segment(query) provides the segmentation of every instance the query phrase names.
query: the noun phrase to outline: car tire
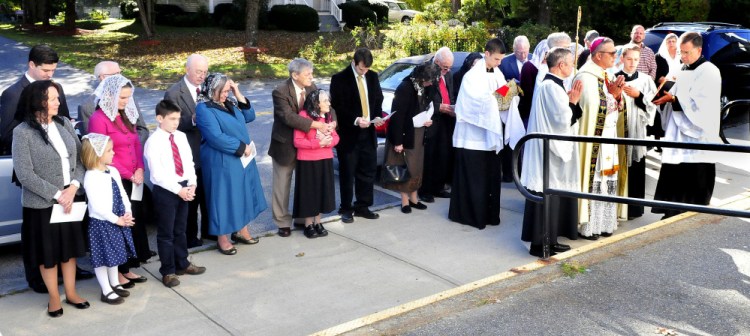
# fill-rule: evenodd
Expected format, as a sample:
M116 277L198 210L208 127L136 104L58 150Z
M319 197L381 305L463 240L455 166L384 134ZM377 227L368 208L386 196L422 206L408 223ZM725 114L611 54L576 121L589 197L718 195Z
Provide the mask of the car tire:
M412 18L408 16L404 16L401 21L403 24L407 24L407 25L411 22Z

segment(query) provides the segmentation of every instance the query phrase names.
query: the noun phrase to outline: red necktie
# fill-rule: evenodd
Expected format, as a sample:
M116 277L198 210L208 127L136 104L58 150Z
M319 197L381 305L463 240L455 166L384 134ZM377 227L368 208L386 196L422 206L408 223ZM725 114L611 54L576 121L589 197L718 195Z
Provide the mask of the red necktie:
M299 108L299 110L302 110L304 105L305 99L305 90L303 89L304 90L300 91Z
M439 80L439 87L440 93L442 97L442 103L445 104L450 105L450 99L447 87L443 76L441 76Z
M196 87L196 102L197 102L200 95L200 87Z
M175 167L175 171L178 176L183 176L184 171L183 168L181 157L177 146L174 140L174 134L170 134L169 139L170 139L173 156L174 163Z

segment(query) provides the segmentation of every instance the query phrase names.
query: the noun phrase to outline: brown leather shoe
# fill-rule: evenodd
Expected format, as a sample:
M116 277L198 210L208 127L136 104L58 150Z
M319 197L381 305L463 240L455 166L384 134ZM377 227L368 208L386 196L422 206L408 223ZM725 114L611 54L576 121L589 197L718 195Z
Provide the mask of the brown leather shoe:
M191 263L190 263L188 267L182 270L180 270L176 271L176 275L182 275L186 274L191 275L197 275L202 274L206 271L206 267L197 266Z
M162 282L166 287L171 288L179 285L180 283L177 276L174 274L169 274L164 276L163 275Z

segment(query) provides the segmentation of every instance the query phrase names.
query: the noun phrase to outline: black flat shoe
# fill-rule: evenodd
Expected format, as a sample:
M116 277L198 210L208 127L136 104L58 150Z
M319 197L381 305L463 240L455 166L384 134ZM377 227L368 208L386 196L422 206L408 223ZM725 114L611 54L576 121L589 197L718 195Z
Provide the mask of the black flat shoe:
M61 307L60 309L55 311L51 311L51 313L48 309L47 313L50 317L55 318L61 317L63 314L63 310ZM49 305L48 308L49 310Z
M308 238L311 239L316 238L319 236L312 224L309 226L305 227L304 231L304 235Z
M113 291L105 295L102 292L100 300L105 303L107 303L113 305L118 305L124 302L123 298L118 296L115 298L110 299L109 297L117 294Z
M144 276L140 276L136 278L130 278L124 275L122 276L124 277L131 282L138 283L143 283L147 281L148 279Z
M323 237L324 237L328 235L328 231L325 229L321 223L317 223L312 225L318 236Z
M356 211L355 209L354 216L361 217L368 219L377 219L379 218L379 214L373 212L368 209L365 208L364 210Z
M259 240L258 238L252 238L248 239L239 234L235 233L232 233L230 237L233 241L248 245L258 244Z
M613 234L614 233L602 232L601 235L603 237L611 237Z
M135 282L131 281L130 281L121 284L119 285L125 289L130 289L135 287Z
M409 202L410 207L420 210L424 210L427 209L427 206L420 202L414 203L410 201Z
M225 255L233 255L237 254L237 249L234 247L232 247L226 250L222 249L220 245L217 242L217 248L219 252Z
M114 285L116 286L111 286L112 289L118 296L123 297L128 297L130 296L130 292L124 289L122 285Z
M578 235L580 238L593 241L598 240L598 235L586 236L580 233Z
M401 212L405 214L408 214L412 212L411 207L408 205L406 205L401 207Z
M568 245L564 244L558 244L551 245L551 250L554 252L565 252L570 250L572 248Z
M291 229L289 228L279 228L277 234L281 237L289 237L291 234Z
M87 301L86 301L79 303L74 303L70 301L67 299L64 300L65 303L75 307L75 308L80 309L86 309L90 307L90 303Z

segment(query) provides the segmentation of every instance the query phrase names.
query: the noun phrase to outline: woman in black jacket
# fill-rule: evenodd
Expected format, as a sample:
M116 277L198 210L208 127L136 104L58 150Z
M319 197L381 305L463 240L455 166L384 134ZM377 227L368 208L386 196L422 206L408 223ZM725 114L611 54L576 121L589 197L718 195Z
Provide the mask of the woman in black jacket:
M406 160L410 177L406 182L384 184L385 188L400 192L402 201L401 212L410 213L412 207L422 210L427 208L423 203L419 202L417 192L422 182L422 176L424 157L424 127L429 127L433 123L429 119L421 125L413 124L413 118L420 113L426 111L432 106L435 112L439 103L436 99L437 95L432 94L429 87L435 82L440 74L440 68L436 65L431 63L417 66L409 76L405 78L395 91L391 110L393 114L387 131L387 136L385 165L402 164Z

